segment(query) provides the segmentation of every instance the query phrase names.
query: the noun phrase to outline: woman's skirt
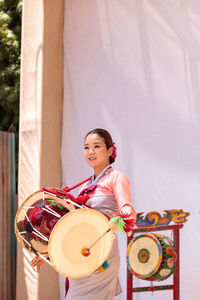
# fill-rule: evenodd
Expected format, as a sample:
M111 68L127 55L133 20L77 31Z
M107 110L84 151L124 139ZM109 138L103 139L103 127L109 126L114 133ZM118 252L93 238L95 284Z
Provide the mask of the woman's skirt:
M118 274L120 263L120 259L118 246L118 242L116 237L114 234L113 246L110 254L107 259L109 266L105 272L100 273L97 271L86 277L77 279L70 279L69 289L65 300L114 300L114 297L120 293L121 293L121 289L118 278Z

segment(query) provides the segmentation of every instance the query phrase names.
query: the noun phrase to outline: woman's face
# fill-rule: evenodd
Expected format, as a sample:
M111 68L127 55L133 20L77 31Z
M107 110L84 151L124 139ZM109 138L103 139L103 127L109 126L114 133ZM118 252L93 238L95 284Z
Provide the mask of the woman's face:
M84 145L84 155L85 159L89 166L97 170L99 169L101 172L108 164L109 166L109 156L112 155L113 149L111 146L108 150L106 147L106 143L105 145L104 139L97 134L90 134L86 137Z

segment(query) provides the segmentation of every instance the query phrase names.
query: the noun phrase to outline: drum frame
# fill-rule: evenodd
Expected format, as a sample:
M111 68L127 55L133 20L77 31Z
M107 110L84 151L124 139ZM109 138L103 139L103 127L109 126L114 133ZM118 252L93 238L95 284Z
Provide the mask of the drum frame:
M15 218L14 227L16 236L18 241L23 248L28 251L43 258L46 262L50 264L50 262L46 259L44 255L48 254L48 252L41 252L33 247L32 246L24 237L23 234L29 234L29 232L28 231L24 231L20 232L17 225L18 219L19 214L22 212L24 213L24 217L28 222L32 228L32 232L37 236L48 242L48 238L45 236L34 227L28 217L27 212L29 209L33 209L37 207L32 205L38 202L38 201L47 200L56 201L56 197L57 198L63 201L63 206L64 205L68 203L66 202L70 202L71 205L73 201L66 199L63 197L59 197L51 193L45 192L41 190L38 190L30 195L30 196L26 198L18 209ZM42 209L50 214L51 214L60 218L61 218L61 216L50 208L48 208L46 206L42 207ZM35 202L31 205L29 204L30 200L32 197L36 197L36 198ZM43 194L39 197L41 197L41 199L37 199L37 195L40 195L38 194ZM48 195L53 196L53 198L48 199ZM46 246L46 249L48 249L48 246Z
M153 226L143 226L136 228L138 229L133 229L133 233L132 236L128 237L127 240L127 245L130 245L129 244L133 238L133 234L136 233L152 232L159 231L163 231L172 230L173 236L173 240L175 244L175 248L174 251L175 251L177 255L177 259L175 263L175 272L173 275L173 284L171 285L161 285L155 286L153 285L145 287L133 287L133 275L127 267L127 300L133 300L133 293L140 292L144 292L151 291L151 292L163 290L173 290L173 300L179 300L180 298L180 283L179 268L180 264L179 259L179 251L180 247L179 244L180 238L180 234L179 230L183 227L183 224L179 224L175 225Z

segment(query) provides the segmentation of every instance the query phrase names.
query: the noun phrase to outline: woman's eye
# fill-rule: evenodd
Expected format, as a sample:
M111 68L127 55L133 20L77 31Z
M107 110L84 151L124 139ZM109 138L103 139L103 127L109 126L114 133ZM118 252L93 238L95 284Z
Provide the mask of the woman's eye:
M87 148L89 147L84 147L85 150L89 149Z
M100 148L100 146L98 145L96 145L95 148Z

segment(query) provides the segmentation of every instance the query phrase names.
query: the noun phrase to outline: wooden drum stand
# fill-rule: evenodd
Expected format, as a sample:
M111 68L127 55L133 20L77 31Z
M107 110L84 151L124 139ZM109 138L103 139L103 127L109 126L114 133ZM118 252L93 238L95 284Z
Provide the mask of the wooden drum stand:
M173 284L169 285L155 285L140 287L133 287L133 275L134 275L132 271L130 271L130 267L127 267L127 300L133 300L133 293L144 292L151 291L149 292L168 290L173 290L173 300L180 300L179 288L180 284L180 279L179 275L180 269L180 253L179 255L180 247L180 234L179 230L183 227L183 223L187 221L185 218L191 214L186 213L181 210L164 210L165 213L162 218L158 212L151 212L147 214L145 218L143 217L143 213L138 213L136 222L137 226L133 231L132 236L128 237L127 244L130 245L130 243L133 239L133 235L136 233L140 233L144 234L157 231L164 231L171 230L173 234L173 240L174 244L173 249L176 255L176 259L174 263L175 265L175 269L172 275L173 277ZM172 220L175 224L173 225L168 225ZM128 258L127 261L128 264Z

